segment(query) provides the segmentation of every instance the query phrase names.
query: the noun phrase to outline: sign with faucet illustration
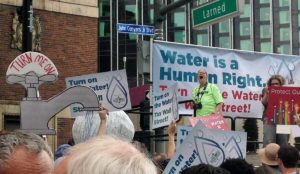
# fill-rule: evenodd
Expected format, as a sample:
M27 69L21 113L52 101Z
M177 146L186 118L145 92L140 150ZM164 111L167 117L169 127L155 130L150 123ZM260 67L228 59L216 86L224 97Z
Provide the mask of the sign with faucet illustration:
M94 91L87 87L81 86L72 87L67 89L47 100L41 100L38 89L41 84L54 82L58 78L58 73L57 69L51 60L43 54L35 52L25 52L14 59L10 64L6 73L6 81L10 84L20 84L25 87L27 96L21 101L21 129L38 134L55 134L55 129L48 129L48 123L51 118L68 106L74 103L80 103L87 110L99 110L99 102L97 96Z
M110 111L126 110L131 109L131 104L128 87L126 72L125 70L117 70L119 71L114 71L92 74L84 75L72 77L69 77L65 79L67 87L71 87L79 85L88 87L92 89L97 95L99 101ZM82 106L75 104L71 106L71 110L72 116L77 117L75 116L87 115L86 111L82 110Z
M187 168L201 163L208 164L215 166L219 166L225 159L230 158L239 158L244 159L246 156L246 141L247 133L243 132L233 131L226 131L206 128L206 127L202 122L198 122L194 128L189 132L187 136L177 150L175 154L170 161L162 174L177 174L181 171Z

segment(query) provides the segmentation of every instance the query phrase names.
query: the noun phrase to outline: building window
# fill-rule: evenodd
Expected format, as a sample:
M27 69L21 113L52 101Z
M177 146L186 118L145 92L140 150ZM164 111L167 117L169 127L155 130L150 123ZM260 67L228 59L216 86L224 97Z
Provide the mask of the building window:
M208 46L208 34L206 33L204 34L197 34L197 45L201 45Z
M278 53L285 54L290 54L290 45L288 44L284 44L286 45L280 45L277 49Z
M220 33L224 33L229 32L229 21L224 21L226 22L220 22L219 25L219 31Z
M270 0L260 0L260 2L258 3L263 4L270 3Z
M261 25L260 28L260 38L270 38L270 25Z
M245 3L244 5L244 9L240 16L240 18L245 18L250 17L251 9L250 4Z
M280 21L280 24L288 24L290 21L290 16L289 11L280 11L279 13L280 19L279 17Z
M240 22L240 35L243 36L249 36L250 34L250 23L248 22Z
M271 47L271 42L261 42L260 48L261 52L265 52L270 53L272 49L271 50L272 45Z
M125 5L125 8L127 15L128 13L131 20L136 20L136 16L138 8L137 10L136 5Z
M12 131L18 129L20 129L20 116L16 115L4 115L4 130L7 131Z
M284 7L289 6L289 1L291 0L279 0L279 5L280 7Z
M248 51L252 50L252 44L250 40L241 40L240 43L240 49L243 50L250 50Z
M175 12L174 15L174 27L184 27L185 25L185 12Z
M290 39L290 33L289 28L280 28L280 41L289 41Z
M184 43L185 39L185 32L183 31L175 31L174 34L174 42Z
M225 36L226 37L219 37L219 47L226 48L230 48L230 38Z
M268 7L264 7L266 8L260 8L260 21L269 21L270 19L270 8Z

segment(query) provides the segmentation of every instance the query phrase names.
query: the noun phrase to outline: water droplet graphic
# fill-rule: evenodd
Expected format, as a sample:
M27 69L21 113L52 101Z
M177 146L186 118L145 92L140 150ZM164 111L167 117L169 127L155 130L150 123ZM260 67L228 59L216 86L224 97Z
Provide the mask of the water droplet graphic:
M127 97L127 93L125 89L118 79L114 76L110 82L108 87L108 91L106 95L107 99L108 102L113 106L118 109L125 107L128 101Z

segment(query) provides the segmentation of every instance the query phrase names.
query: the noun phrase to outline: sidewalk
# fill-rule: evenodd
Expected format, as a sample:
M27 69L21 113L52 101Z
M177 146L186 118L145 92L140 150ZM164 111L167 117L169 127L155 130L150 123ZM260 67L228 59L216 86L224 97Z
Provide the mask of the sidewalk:
M246 161L251 164L255 167L256 166L260 166L261 165L259 157L257 153L253 152L248 152L246 155Z

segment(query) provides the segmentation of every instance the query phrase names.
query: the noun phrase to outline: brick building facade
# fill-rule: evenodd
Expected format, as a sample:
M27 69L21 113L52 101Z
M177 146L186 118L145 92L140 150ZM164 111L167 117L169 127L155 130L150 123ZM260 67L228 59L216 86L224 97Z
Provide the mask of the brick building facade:
M66 88L65 79L67 77L93 73L97 73L97 26L98 22L97 13L98 9L97 2L93 0L88 2L80 0L75 0L78 4L71 3L69 4L57 1L41 1L33 0L33 13L35 17L38 16L41 24L41 53L47 56L55 65L58 71L58 80L51 85L45 84L40 87L40 95L44 101L48 99ZM12 25L14 14L18 6L22 5L22 1L13 1L17 4L9 4L5 1L0 0L0 58L1 62L0 67L0 130L4 129L5 125L5 116L14 115L20 115L19 103L25 95L25 89L20 85L10 85L6 83L6 72L9 65L15 57L22 53L20 50L11 48L12 32ZM71 135L71 127L73 120L66 108L63 112L59 113L57 117L51 119L50 126L56 128L57 132L57 140L55 136L49 139L49 143L54 150L57 145L64 143ZM65 8L54 8L58 5ZM64 9L62 12L57 9ZM94 6L91 11L91 6ZM84 3L91 3L89 4L82 4ZM40 4L42 3L49 3L47 4Z

